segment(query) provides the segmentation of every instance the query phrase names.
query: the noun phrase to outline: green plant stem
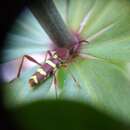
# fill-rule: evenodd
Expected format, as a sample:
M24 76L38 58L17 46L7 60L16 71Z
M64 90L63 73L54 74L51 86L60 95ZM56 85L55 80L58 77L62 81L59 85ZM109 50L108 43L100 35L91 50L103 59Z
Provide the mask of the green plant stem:
M55 44L59 47L68 47L77 42L77 40L75 36L68 30L59 13L57 10L55 5L53 1L51 0L29 0L29 7L34 15L37 19L41 25L50 37Z

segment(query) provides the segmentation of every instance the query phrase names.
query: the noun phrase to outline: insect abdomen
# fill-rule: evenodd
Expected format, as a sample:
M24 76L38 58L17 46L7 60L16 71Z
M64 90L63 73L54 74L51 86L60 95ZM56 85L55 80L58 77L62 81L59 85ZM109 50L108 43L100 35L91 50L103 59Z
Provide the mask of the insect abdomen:
M33 74L29 80L30 86L32 87L40 83L40 82L45 80L48 76L48 75L44 70L43 68L39 68L36 73Z
M35 72L29 80L30 86L32 87L39 84L41 82L45 80L50 76L51 76L56 69L60 66L61 62L57 59L52 58L52 59L47 60L43 65L42 67L38 69L36 73Z

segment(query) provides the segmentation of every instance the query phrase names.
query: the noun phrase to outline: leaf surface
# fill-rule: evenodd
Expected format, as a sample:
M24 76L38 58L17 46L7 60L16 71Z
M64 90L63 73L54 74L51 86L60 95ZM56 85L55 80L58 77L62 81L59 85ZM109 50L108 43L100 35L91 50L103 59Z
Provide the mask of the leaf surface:
M19 16L11 30L7 36L6 40L5 41L6 46L5 47L3 53L3 61L0 62L5 62L13 60L26 54L31 54L36 53L45 52L51 48L51 41L36 19L30 11L29 9L25 9L20 16Z
M129 120L130 121L130 93L129 94L130 88L130 81L127 76L127 75L123 69L114 64L101 60L89 60L77 59L75 62L68 67L68 70L64 70L64 74L66 71L66 77L64 77L64 85L62 82L62 88L64 88L61 97L64 98L77 100L89 103L93 106L106 112L113 115L114 116L127 121Z

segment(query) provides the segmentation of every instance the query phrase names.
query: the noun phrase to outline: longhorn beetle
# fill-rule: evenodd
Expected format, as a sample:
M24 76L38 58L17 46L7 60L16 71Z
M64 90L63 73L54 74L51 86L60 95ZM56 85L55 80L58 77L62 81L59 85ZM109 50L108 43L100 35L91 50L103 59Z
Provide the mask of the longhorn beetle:
M56 70L66 63L67 63L67 61L74 57L76 54L77 56L80 46L80 44L83 42L89 42L85 40L81 40L76 44L75 44L71 47L69 49L65 48L57 48L51 51L50 50L46 52L45 59L44 58L44 63L42 64L35 60L35 59L28 55L24 55L22 58L22 60L18 71L17 78L20 76L21 70L23 65L24 59L25 58L29 59L28 60L37 64L41 67L39 68L38 68L36 72L30 77L29 82L30 86L33 87L34 87L43 81L44 81L49 77L53 75L55 76L55 74ZM75 82L77 81L75 79L73 75L72 77ZM55 86L56 84L56 77L55 79ZM47 56L49 55L49 57L47 60ZM56 93L56 98L57 96L57 91Z

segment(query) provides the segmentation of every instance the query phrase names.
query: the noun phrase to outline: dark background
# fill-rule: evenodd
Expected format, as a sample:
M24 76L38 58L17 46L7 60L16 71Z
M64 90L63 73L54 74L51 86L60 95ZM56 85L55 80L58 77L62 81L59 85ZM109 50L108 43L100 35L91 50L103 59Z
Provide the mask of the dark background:
M25 0L4 0L0 1L0 45L1 43L0 48L1 46L0 57L1 59L0 60L2 60L2 51L4 47L4 40L8 31L9 31L14 22L16 18L25 6L27 6ZM9 115L5 109L3 105L2 98L2 83L0 86L0 130L15 130L16 128L16 123L14 127L13 123L14 124L11 120L10 116ZM0 77L1 77L0 79L2 79L1 74L0 72Z
M6 34L9 30L11 27L11 26L14 22L19 13L20 13L25 6L27 6L25 0L2 0L4 1L0 1L0 33L2 43L1 41L2 44L5 37L6 35Z

